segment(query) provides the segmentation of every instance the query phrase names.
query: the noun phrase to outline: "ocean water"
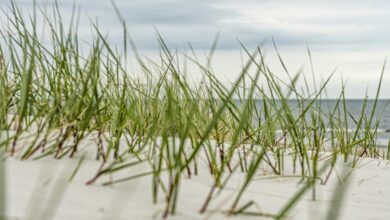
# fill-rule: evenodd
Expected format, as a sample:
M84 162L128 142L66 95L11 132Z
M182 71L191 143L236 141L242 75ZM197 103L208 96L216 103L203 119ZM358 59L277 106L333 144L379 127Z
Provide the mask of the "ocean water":
M371 116L373 111L373 120L371 126L373 132L375 128L377 132L377 144L382 147L387 147L389 143L390 139L390 100L379 100L376 102L373 100L367 100L366 103L362 100L352 99L354 100L346 100L345 104L348 115L347 119L348 127L349 132L353 132L357 130L357 125L355 120L359 120L362 116L363 110L365 115L367 122ZM326 126L329 122L328 118L333 116L333 119L341 119L343 124L345 125L344 119L343 108L343 104L339 102L339 107L341 115L342 116L338 116L337 113L333 115L331 114L337 104L337 100L328 99L330 100L324 100L318 101L321 107L321 112L323 112L322 118ZM292 110L293 114L297 116L299 115L298 101L294 100L289 100L288 104ZM310 122L310 115L308 112L306 115L306 120ZM259 99L258 104L261 109L262 103ZM281 129L277 132L282 133ZM330 133L330 129L326 130ZM363 121L363 127L365 124Z

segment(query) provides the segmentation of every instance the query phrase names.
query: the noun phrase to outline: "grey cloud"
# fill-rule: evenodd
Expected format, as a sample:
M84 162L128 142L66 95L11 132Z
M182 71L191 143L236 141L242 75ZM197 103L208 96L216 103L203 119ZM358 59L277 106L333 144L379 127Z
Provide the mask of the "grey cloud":
M334 0L324 1L314 1L302 0L293 2L272 0L258 1L251 0L235 1L230 0L226 1L219 0L213 1L201 0L197 1L167 0L169 1L153 0L135 1L117 0L116 2L121 12L128 24L130 33L136 42L139 48L152 49L157 48L155 26L170 46L175 47L186 47L189 42L196 48L209 49L217 31L221 31L219 49L234 49L239 47L238 39L248 46L255 46L264 41L270 42L271 37L275 38L278 44L293 45L311 44L326 45L338 45L342 47L353 45L358 46L371 44L377 47L382 47L390 45L390 13L386 13L390 8L390 2L382 0L374 1L353 0L339 1ZM121 26L109 1L99 0L92 2L88 0L80 0L75 3L81 7L83 16L81 23L80 34L86 38L90 35L89 20L86 14L93 19L98 16L100 26L104 33L109 33L112 41L120 42L122 33ZM74 0L65 0L59 2L61 9L68 15ZM257 20L247 21L246 9L254 11ZM24 0L20 5L26 8L30 7L32 0ZM267 23L266 17L270 17L279 23ZM6 4L0 2L0 7Z
M126 4L120 8L124 16L129 23L130 24L151 24L155 25L162 24L178 25L204 24L208 25L216 23L219 20L228 17L235 17L239 15L231 9L219 9L209 4L208 1L170 1L166 2L162 1L142 1L138 4Z

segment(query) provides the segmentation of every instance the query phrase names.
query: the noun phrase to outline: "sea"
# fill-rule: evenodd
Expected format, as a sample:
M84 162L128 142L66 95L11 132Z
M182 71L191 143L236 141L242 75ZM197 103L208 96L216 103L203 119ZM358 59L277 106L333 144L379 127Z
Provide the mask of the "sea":
M359 99L347 99L345 102L345 107L347 114L348 132L355 132L357 128L357 121L362 117L362 113L364 112L363 116L367 119L366 125L372 114L373 114L373 119L370 127L371 131L376 131L376 144L381 147L388 147L390 139L390 100L366 100L366 101ZM321 117L324 121L325 125L327 125L329 121L329 117L333 117L333 119L339 119L343 121L342 123L345 125L344 114L344 103L340 101L340 102L334 99L328 99L324 100L316 100L315 106L314 104L312 109L317 109L318 104L320 104L322 113ZM288 104L293 114L297 117L300 115L299 104L298 100L289 100ZM340 111L340 117L337 112L332 115L337 104ZM305 116L307 121L310 122L311 118L310 114L306 112ZM258 104L260 108L263 105L261 100L258 100ZM362 133L366 122L363 122L363 128L359 128ZM306 100L304 106L307 105L312 101ZM331 129L327 129L327 133L331 133ZM278 133L282 133L282 130L278 130ZM276 101L276 103L280 103L280 101Z

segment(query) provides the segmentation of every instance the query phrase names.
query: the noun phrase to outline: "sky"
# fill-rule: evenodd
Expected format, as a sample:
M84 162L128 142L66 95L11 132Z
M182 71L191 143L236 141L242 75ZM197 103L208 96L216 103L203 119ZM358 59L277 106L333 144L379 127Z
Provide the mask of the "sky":
M213 63L217 75L224 80L233 81L241 68L240 42L248 48L253 48L262 45L266 54L266 60L272 70L282 78L287 76L283 72L272 45L272 38L276 43L279 51L291 73L295 73L302 69L307 74L312 74L307 51L308 46L312 55L315 75L318 79L326 78L333 70L337 70L328 87L329 98L334 98L340 93L341 79L347 81L347 98L363 98L367 92L370 97L374 97L381 70L386 58L390 55L390 0L329 0L325 1L311 0L242 0L238 1L224 0L115 0L118 7L126 21L130 34L143 54L150 56L157 53L156 28L171 48L178 48L183 51L188 50L189 43L200 53L207 53L217 33L220 33L219 42ZM68 18L74 3L81 11L80 35L87 38L91 32L90 20L97 21L102 29L111 39L120 41L122 34L121 25L109 0L58 0L64 19ZM386 70L381 98L390 98L390 73ZM33 0L14 0L26 12L31 11ZM6 9L10 2L9 0L0 0L0 7ZM52 4L54 0L46 0L46 5Z

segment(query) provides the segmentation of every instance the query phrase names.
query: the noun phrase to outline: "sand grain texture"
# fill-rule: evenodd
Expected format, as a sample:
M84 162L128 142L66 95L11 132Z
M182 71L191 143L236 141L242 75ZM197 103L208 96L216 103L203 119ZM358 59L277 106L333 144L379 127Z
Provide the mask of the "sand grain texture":
M152 177L148 176L111 186L102 186L100 183L144 172L148 167L143 164L112 176L105 176L93 185L88 186L84 183L92 177L101 163L91 158L85 160L73 180L69 182L70 177L79 159L68 159L58 160L46 158L34 161L21 161L9 157L5 162L6 166L6 177L7 215L8 219L56 219L60 220L79 219L160 219L164 208L164 198L162 194L157 205L152 202L151 184ZM366 158L361 160L358 166L343 184L347 184L344 200L340 213L340 219L390 219L390 189L387 185L390 181L390 165L388 161ZM169 219L222 219L228 217L225 213L231 205L239 187L244 178L244 174L240 172L235 172L224 191L212 201L207 213L200 215L198 211L204 201L212 183L211 175L204 169L196 176L182 179L176 216L170 216ZM252 200L257 204L250 211L275 214L282 208L285 203L301 186L299 178L289 177L265 176L260 171L258 175L250 185L240 201L240 206ZM313 202L311 198L312 192L308 192L289 215L288 219L325 219L331 204L338 201L333 200L333 194L340 182L338 175L342 180L351 171L346 164L339 163L326 185L316 184L317 199ZM238 215L229 217L229 219L259 219L259 216L246 216Z

